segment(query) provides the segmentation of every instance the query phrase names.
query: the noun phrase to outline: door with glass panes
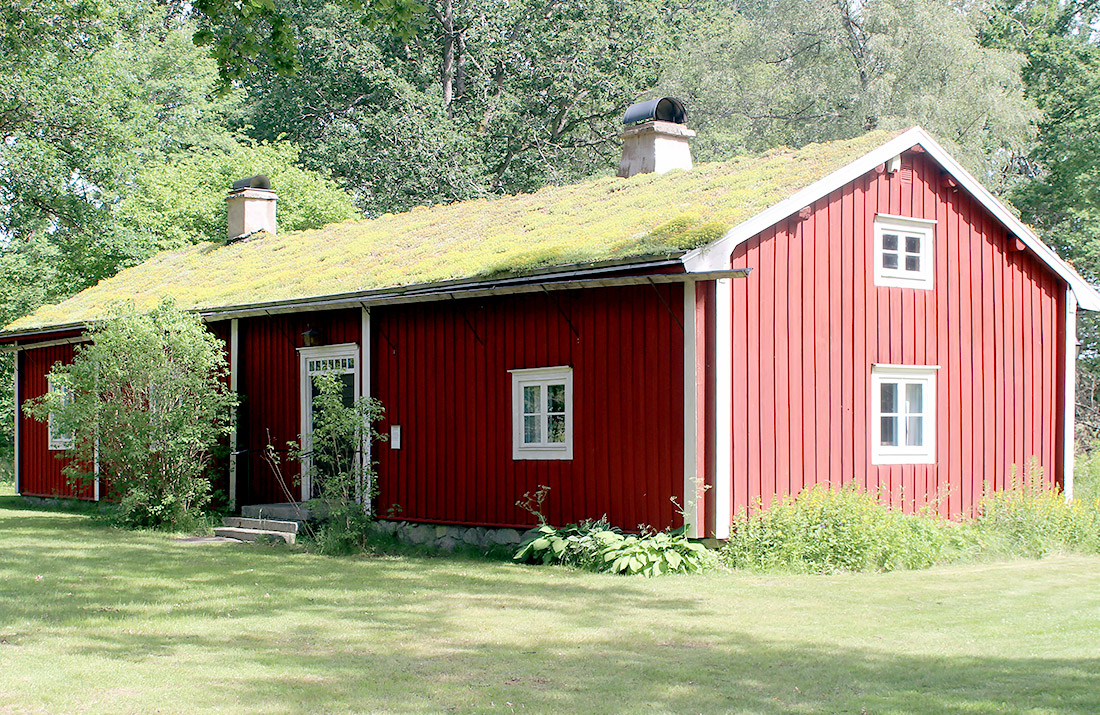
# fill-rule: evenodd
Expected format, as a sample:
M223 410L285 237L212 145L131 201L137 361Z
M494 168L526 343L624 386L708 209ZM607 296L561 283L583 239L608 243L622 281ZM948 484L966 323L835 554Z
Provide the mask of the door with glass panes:
M337 444L314 443L314 426L318 388L315 377L326 374L334 374L341 387L341 402L349 408L360 395L358 368L358 346L354 344L337 345L305 348L299 349L301 377L301 433L305 457L302 461L302 500L320 497L324 478L338 469L347 469L357 457L357 446L353 441Z

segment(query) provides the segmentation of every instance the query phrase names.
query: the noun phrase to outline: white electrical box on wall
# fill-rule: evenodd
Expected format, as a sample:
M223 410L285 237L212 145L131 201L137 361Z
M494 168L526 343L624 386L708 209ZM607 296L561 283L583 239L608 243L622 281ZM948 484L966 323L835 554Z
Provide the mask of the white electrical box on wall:
M390 434L389 441L391 449L401 449L401 425L392 425L390 428Z

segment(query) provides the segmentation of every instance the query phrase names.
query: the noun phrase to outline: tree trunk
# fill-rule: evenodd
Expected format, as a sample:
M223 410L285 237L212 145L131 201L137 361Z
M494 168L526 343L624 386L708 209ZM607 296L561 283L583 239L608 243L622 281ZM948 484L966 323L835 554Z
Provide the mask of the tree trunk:
M455 59L455 40L453 8L453 0L443 0L442 10L432 7L432 14L440 24L443 32L443 53L440 71L443 100L443 106L448 112L448 117L452 116L451 105L454 95Z

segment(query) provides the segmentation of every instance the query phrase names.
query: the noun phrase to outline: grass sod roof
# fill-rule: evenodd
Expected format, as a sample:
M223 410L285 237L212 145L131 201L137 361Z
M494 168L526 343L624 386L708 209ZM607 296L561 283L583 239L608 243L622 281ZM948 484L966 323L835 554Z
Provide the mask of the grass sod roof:
M715 241L734 226L880 146L898 133L879 131L855 138L698 166L690 171L638 175L629 179L607 177L567 186L551 186L530 194L460 202L274 236L227 245L207 242L159 254L56 305L47 305L7 326L3 332L21 332L91 322L106 316L112 305L129 301L138 310L148 310L169 295L183 309L205 310L257 303L311 298L443 281L516 274L540 268L682 252Z

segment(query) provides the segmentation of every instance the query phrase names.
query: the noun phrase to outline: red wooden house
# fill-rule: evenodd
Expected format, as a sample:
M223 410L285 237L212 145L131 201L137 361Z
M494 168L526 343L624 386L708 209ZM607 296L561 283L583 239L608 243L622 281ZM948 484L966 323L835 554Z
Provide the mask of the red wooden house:
M230 195L230 240L166 253L8 326L0 337L17 355L17 401L43 394L51 364L70 359L84 327L120 298L148 308L166 294L201 314L228 346L233 386L243 398L230 464L218 481L237 506L308 499L310 480L278 479L262 460L261 449L310 432L310 374L341 374L350 394L375 396L385 405L388 442L373 446L378 476L377 513L415 522L526 527L532 520L515 502L526 492L550 486L545 512L553 524L606 515L620 527L680 525L684 506L693 535L725 537L736 511L817 485L857 482L909 511L933 502L948 516L968 513L985 484L999 487L1035 459L1045 478L1071 491L1076 309L1100 310L1100 296L921 129L885 133L692 168L682 116L672 111L626 129L622 175L524 195L441 206L287 235L274 235L274 194L263 187L242 187ZM43 423L17 418L17 486L22 495L103 497L98 484L76 494L61 476L67 442Z

